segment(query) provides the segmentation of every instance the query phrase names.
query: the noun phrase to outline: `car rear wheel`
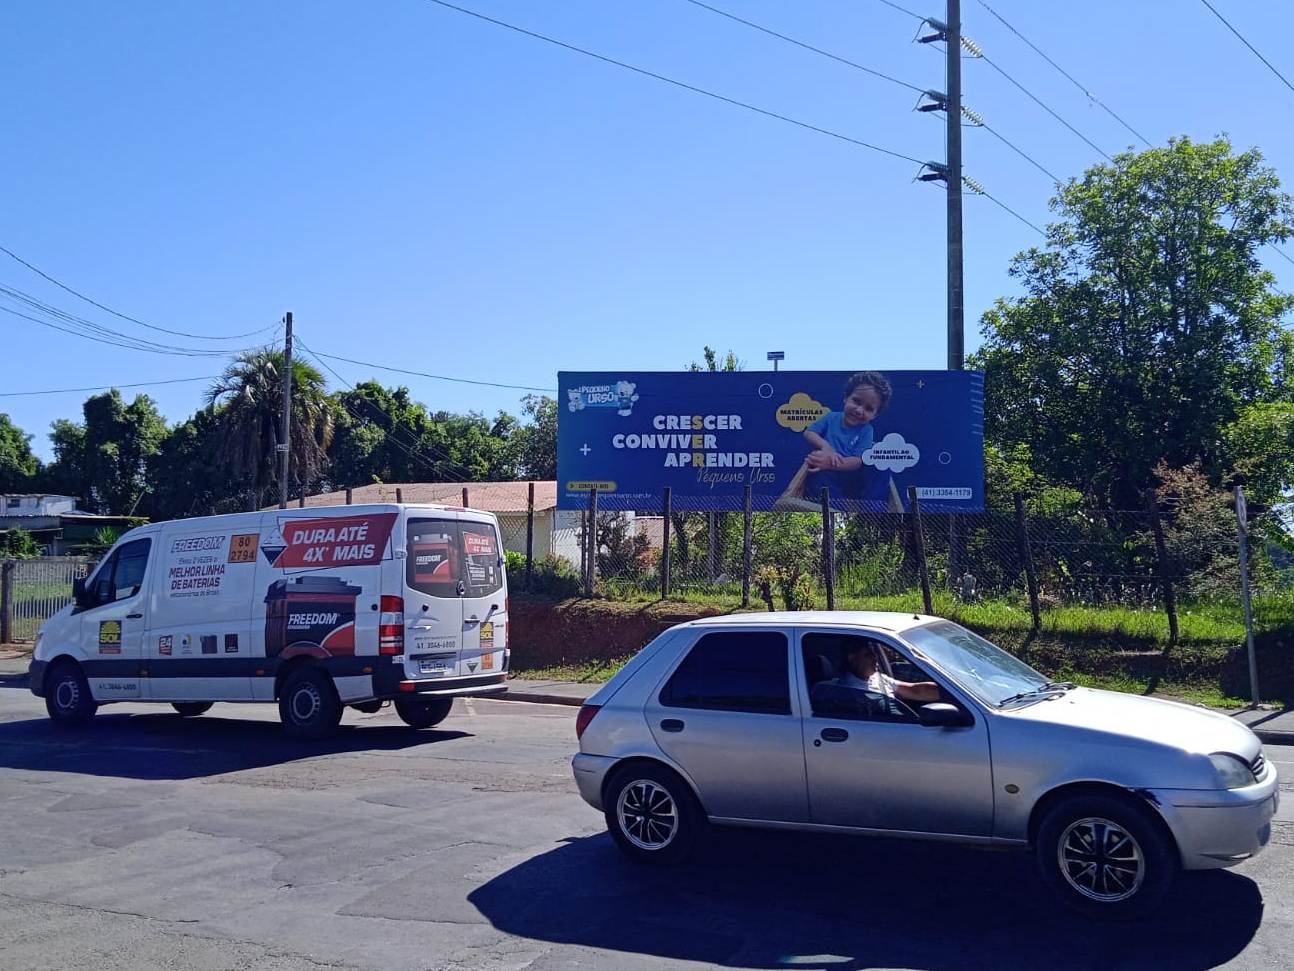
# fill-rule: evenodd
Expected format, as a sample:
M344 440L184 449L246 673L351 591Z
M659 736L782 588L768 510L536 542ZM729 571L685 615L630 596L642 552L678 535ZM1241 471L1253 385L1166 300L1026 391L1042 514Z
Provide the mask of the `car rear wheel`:
M430 728L440 723L449 715L453 705L453 698L436 698L402 697L395 699L394 706L399 717L409 726L416 729Z
M661 766L646 764L632 764L620 770L609 781L604 805L608 829L621 850L637 861L664 864L678 864L689 856L704 825L704 815L689 786L674 772Z
M55 726L70 728L82 727L90 723L98 709L80 666L70 662L62 662L50 673L44 687L47 712Z
M1162 823L1152 815L1152 810L1130 798L1094 794L1067 797L1050 809L1038 829L1037 860L1044 881L1070 906L1090 916L1118 919L1130 919L1148 915L1162 902L1181 866L1174 842Z
M291 738L318 739L326 736L336 729L342 715L342 707L331 679L326 673L314 668L303 668L289 677L280 694L279 702L280 716L286 732Z
M178 714L184 717L191 717L200 715L209 710L213 706L213 702L179 702L172 705Z

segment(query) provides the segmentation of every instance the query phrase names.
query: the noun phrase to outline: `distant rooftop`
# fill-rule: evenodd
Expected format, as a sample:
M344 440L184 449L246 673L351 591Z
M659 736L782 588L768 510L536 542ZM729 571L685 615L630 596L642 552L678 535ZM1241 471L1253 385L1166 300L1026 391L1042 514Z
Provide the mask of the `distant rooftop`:
M423 503L459 506L463 504L463 488L468 489L468 505L473 508L496 513L524 513L527 509L529 483L525 481L509 482L376 483L352 488L353 504L395 502L399 491L399 499L405 503ZM539 480L534 482L536 512L556 508L557 485L555 480ZM306 507L344 505L346 501L345 489L306 497ZM293 501L288 506L295 507L299 502Z

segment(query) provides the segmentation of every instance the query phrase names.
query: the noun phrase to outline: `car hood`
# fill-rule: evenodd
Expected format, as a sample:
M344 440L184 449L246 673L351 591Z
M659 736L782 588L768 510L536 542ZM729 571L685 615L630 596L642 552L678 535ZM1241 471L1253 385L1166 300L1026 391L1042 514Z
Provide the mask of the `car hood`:
M1153 742L1191 753L1230 752L1250 762L1260 749L1259 740L1247 727L1230 717L1203 708L1130 694L1085 688L1075 688L1058 697L1004 712L1008 717Z

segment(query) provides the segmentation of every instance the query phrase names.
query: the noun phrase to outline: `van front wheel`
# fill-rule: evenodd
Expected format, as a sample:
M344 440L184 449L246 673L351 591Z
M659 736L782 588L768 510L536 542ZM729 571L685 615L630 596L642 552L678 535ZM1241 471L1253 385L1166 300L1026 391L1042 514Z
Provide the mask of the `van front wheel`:
M191 717L200 715L206 712L213 706L213 702L176 702L172 706L181 717Z
M416 729L430 728L438 724L448 716L452 708L453 698L435 698L401 697L395 699L394 706L399 717L409 726Z
M59 727L79 727L88 725L96 713L98 708L80 666L66 661L59 664L50 674L44 687L47 712L53 723Z
M289 677L280 694L279 702L280 716L286 732L290 737L305 739L323 738L332 732L340 722L342 707L331 679L325 672L314 668L304 668Z

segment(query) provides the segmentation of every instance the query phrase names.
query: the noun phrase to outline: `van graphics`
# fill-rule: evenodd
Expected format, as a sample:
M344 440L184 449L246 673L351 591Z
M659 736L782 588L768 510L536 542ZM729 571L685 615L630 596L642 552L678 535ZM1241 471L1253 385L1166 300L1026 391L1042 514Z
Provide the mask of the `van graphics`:
M235 633L226 633L224 636L224 649L225 653L237 653L238 649L238 635Z
M355 648L354 632L355 628L356 600L362 589L336 576L310 575L279 580L270 585L265 598L265 649L267 657L276 657L286 648L296 645L320 646L331 655L353 655Z
M166 566L165 595L169 598L188 598L214 596L220 593L226 570L226 549L229 537L222 535L194 535L174 538L168 550L169 558Z
M120 620L107 620L99 622L98 645L98 654L120 654L122 649L122 626Z
M379 513L364 516L295 520L283 520L260 542L261 552L273 567L281 569L318 569L340 566L374 565L385 559L388 541L397 513Z
M215 634L209 635L201 635L200 642L201 654L206 655L212 655L217 653L217 638Z
M173 653L173 635L164 635L159 637L158 646L158 652L159 656L171 656Z
M255 563L260 534L254 533L249 534L236 534L231 537L227 562L231 564L238 563Z
M480 647L484 649L493 647L495 638L495 630L493 622L489 621L485 621L480 626Z

